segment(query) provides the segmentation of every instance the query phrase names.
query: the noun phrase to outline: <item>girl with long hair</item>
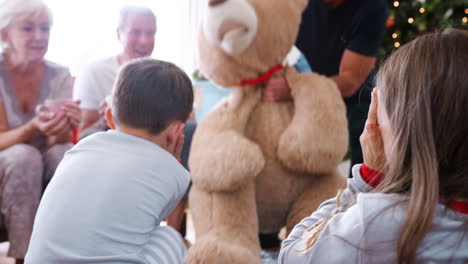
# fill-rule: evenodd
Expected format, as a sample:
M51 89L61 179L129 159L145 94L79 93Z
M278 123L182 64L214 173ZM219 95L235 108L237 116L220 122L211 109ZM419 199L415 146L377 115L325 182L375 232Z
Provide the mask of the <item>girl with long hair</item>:
M468 263L468 63L468 31L449 29L443 31L424 35L403 46L387 59L379 71L365 130L361 138L365 164L353 166L353 178L349 179L347 188L334 198L323 203L311 216L304 219L292 231L282 245L278 263Z

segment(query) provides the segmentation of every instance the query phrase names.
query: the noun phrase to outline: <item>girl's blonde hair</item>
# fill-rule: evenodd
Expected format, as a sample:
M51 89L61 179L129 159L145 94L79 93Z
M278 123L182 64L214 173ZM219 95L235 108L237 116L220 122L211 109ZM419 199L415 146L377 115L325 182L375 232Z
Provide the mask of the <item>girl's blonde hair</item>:
M402 224L397 247L397 263L415 263L417 249L430 229L432 224L437 204L441 195L447 204L457 198L468 199L468 74L466 66L468 59L468 32L454 29L447 29L443 31L424 35L398 49L384 62L376 78L376 83L379 90L379 96L389 117L393 135L392 157L388 159L392 164L388 164L385 177L375 191L386 193L399 193L408 197L407 216ZM312 247L321 231L333 214L308 230L309 238L307 242L306 251ZM347 209L338 204L334 214Z

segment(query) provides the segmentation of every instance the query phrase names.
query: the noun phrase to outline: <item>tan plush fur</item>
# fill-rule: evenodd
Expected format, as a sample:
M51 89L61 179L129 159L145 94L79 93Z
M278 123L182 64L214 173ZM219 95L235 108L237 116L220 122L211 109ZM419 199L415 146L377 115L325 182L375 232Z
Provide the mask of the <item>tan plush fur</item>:
M338 174L336 169L347 149L347 125L344 103L334 82L316 74L299 74L292 68L287 68L283 71L292 92L293 102L262 102L262 88L249 86L237 87L229 98L209 114L199 125L193 139L190 158L190 165L193 183L189 199L197 240L189 250L188 263L231 263L235 264L261 263L258 233L274 232L285 226L290 229L304 217L311 214L322 201L335 195L339 187L344 186L344 179ZM306 4L307 0L249 0L259 17L259 28L257 36L249 48L239 55L229 56L206 40L202 31L199 38L200 66L204 74L218 83L228 86L238 83L242 80L256 77L276 64L280 64L295 41L302 11Z

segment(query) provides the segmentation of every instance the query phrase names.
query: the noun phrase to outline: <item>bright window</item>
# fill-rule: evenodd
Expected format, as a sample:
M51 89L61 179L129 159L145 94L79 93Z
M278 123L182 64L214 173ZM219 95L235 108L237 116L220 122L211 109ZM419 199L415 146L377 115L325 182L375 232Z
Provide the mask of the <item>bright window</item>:
M72 74L77 75L85 65L93 61L116 54L121 51L121 46L117 39L116 28L120 8L126 4L141 5L151 8L157 16L157 31L153 56L155 58L172 62L183 68L187 73L191 73L194 67L194 30L195 26L191 23L190 6L191 1L185 0L66 0L45 0L52 10L54 17L54 24L52 28L49 50L46 57L51 60L70 67Z

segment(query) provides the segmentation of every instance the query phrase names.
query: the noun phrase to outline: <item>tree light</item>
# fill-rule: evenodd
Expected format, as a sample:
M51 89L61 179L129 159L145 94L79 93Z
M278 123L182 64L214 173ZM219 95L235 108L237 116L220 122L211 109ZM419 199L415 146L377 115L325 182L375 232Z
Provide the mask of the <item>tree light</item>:
M395 42L394 45L395 49L396 48L400 47L400 43L399 42Z
M408 23L412 24L414 21L414 19L410 17L409 19L408 17Z
M468 18L467 17L463 17L462 19L462 23L465 24L468 22Z
M393 33L392 36L393 39L396 39L398 37L397 33Z
M394 1L393 5L395 6L393 7L398 7L399 6L399 2L398 1Z
M419 10L419 11L421 14L425 12L425 9L421 7Z
M464 12L466 13L464 14L468 14L468 8L466 8Z

